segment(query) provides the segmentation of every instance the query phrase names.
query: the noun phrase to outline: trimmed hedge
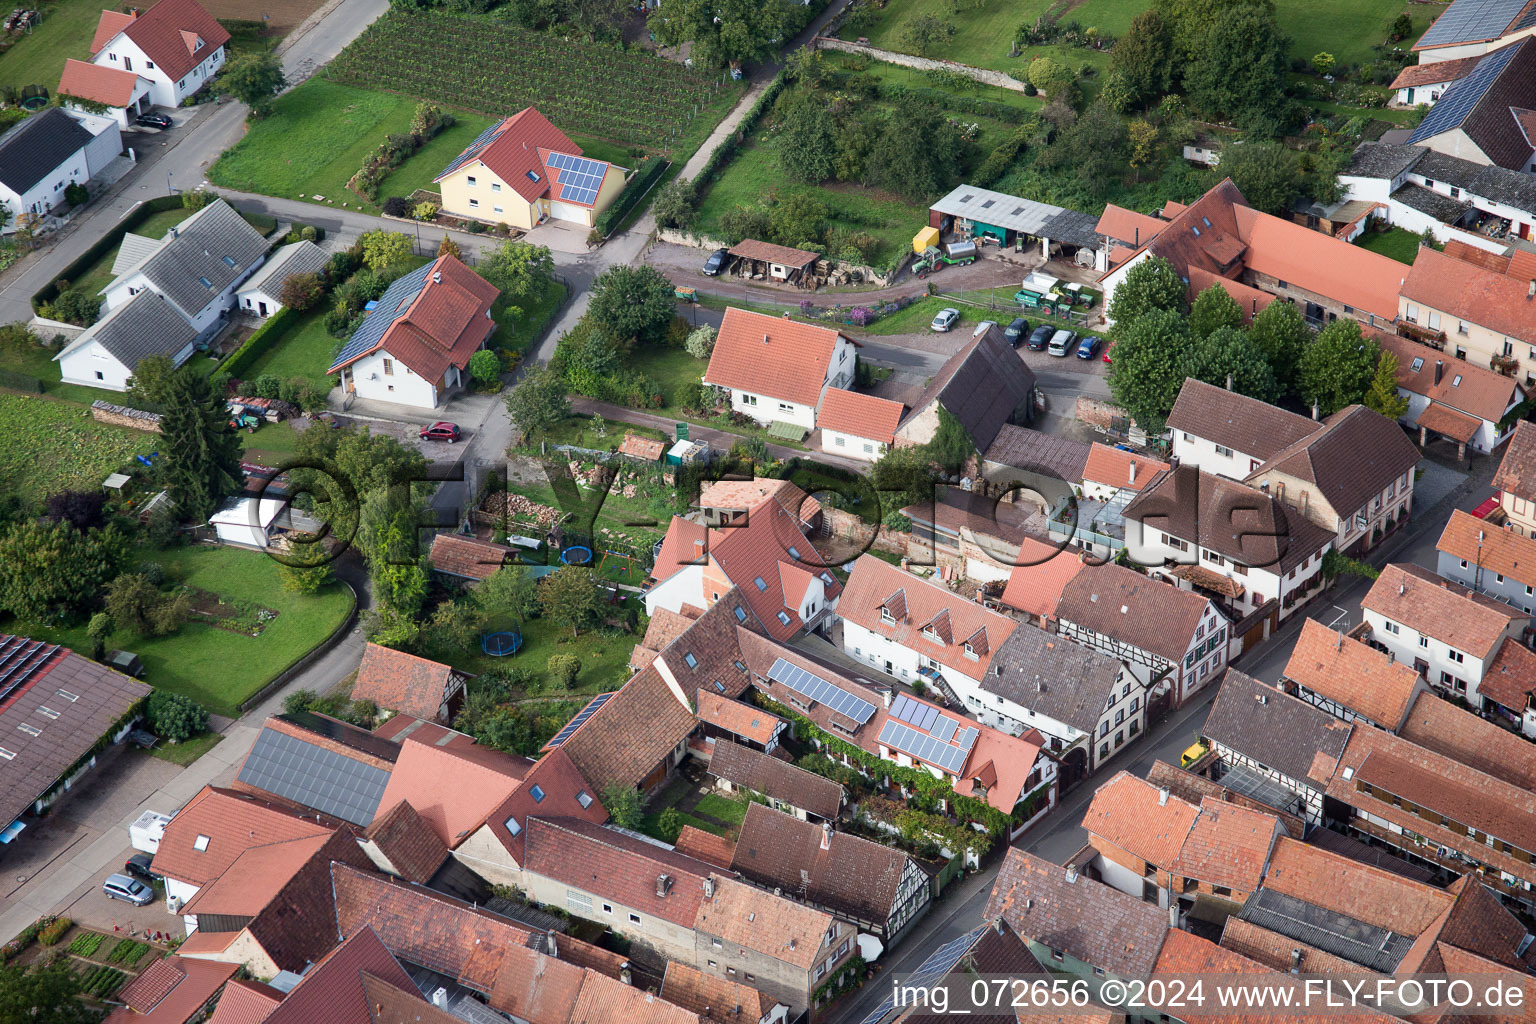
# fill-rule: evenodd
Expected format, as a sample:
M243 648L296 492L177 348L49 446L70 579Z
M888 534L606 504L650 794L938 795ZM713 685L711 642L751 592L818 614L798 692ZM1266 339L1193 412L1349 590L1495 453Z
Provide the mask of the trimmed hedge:
M43 302L50 302L57 298L59 292L56 286L58 280L74 281L84 271L90 268L106 254L120 245L123 237L154 214L183 207L181 195L160 196L143 202L132 210L111 230L98 240L43 288L32 296L32 305L36 313Z
M606 238L644 196L670 165L666 160L660 157L651 157L642 164L612 204L595 220L594 229Z
M781 70L768 84L759 99L744 117L734 132L723 140L712 153L694 180L696 195L701 202L704 191L726 164L732 160L746 140L773 105L786 84L785 73Z
M272 316L259 328L233 353L225 359L219 370L231 377L240 378L244 369L267 351L291 322L300 315L288 307L284 307Z
M6 370L0 370L0 387L27 393L40 394L44 392L44 384L42 380L33 376Z

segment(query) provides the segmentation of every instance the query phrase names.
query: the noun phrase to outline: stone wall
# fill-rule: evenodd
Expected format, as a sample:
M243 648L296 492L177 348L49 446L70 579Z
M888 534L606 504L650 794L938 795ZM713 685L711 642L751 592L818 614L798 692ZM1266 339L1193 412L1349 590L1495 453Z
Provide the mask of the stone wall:
M148 432L161 433L160 414L107 403L102 400L95 400L91 407L91 415L96 421Z
M883 527L877 529L848 511L824 506L824 516L828 531L834 537L847 541L863 550L872 549L905 556L910 534L891 530Z
M813 47L867 55L881 61L921 70L942 70L965 76L981 83L1022 93L1026 90L1023 83L1004 73L949 61L926 58L875 48L868 45L819 35L814 41Z

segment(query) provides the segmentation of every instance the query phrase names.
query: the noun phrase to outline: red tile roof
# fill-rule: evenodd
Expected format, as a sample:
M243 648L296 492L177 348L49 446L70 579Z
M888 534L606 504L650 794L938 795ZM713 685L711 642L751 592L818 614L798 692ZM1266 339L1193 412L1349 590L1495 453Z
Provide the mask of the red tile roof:
M216 879L200 888L182 908L186 914L204 913L235 917L254 917L331 838L330 832L247 849Z
M1188 271L1189 277L1188 297L1190 301L1213 285L1218 285L1230 295L1240 308L1245 322L1251 321L1253 317L1277 300L1274 295L1240 281L1218 275L1197 266L1191 266Z
M583 777L563 746L547 752L528 774L518 788L490 814L486 823L517 864L523 863L527 820L533 814L576 818L599 824L607 820L608 815L594 786ZM518 834L512 833L509 822L516 822ZM535 797L535 788L540 795Z
M407 881L426 884L450 855L445 843L407 801L401 800L375 819L364 832L364 838L376 845L398 874Z
M1399 336L1383 332L1378 337L1380 346L1398 358L1397 382L1398 387L1450 408L1496 424L1511 406L1522 400L1523 394L1519 384L1501 374Z
M700 720L766 746L773 738L776 731L785 724L783 719L754 705L731 699L721 694L700 689L697 693L697 714Z
M1418 690L1419 676L1412 666L1394 661L1391 656L1359 641L1332 630L1315 620L1303 621L1303 627L1283 674L1310 690L1364 715L1385 728L1395 730L1408 713Z
M817 416L817 426L824 431L828 430L887 444L893 443L895 431L906 408L902 403L865 394L834 388L827 391Z
M1200 812L1196 806L1163 791L1123 769L1096 790L1082 821L1082 827L1091 834L1149 863L1164 869L1172 868L1186 839Z
M501 121L492 140L485 144L473 158L482 163L527 201L538 199L549 191L548 170L540 150L581 156L583 151L533 107L528 107ZM464 161L462 153L454 171L473 161ZM440 181L453 171L446 171L433 180ZM474 149L473 145L463 152L468 154Z
M1491 483L1494 488L1511 495L1528 500L1536 500L1536 423L1522 420L1516 426L1505 446L1505 452Z
M524 773L512 758L489 750L475 756L452 746L443 747L411 737L403 743L400 755L380 803L381 807L390 807L402 800L408 801L449 849L455 848L486 821L488 816L515 790Z
M755 260L779 264L794 268L803 268L819 258L817 253L750 239L739 243L729 250L730 255Z
M854 562L838 609L843 618L975 679L987 672L993 655L1016 626L1015 621L934 583L921 579L867 553ZM941 616L948 618L950 639L942 643L923 632L927 626L941 622ZM881 608L891 608L895 622L882 622ZM971 659L964 650L969 643L977 656Z
M578 999L587 973L582 967L549 958L543 953L529 948L512 946L502 950L499 964L487 1002L492 1008L533 1024L564 1024L572 1007Z
M1428 929L1453 902L1453 897L1433 886L1407 879L1386 870L1354 861L1339 854L1286 837L1276 842L1265 881L1266 888L1398 934L1416 936ZM1379 730L1367 729L1360 731L1386 736Z
M723 480L702 482L698 499L694 504L696 508L749 513L769 497L804 524L814 523L823 510L821 503L790 481L766 477L755 477L749 480Z
M115 998L127 1005L114 1009L107 1019L112 1024L184 1024L209 1003L238 969L240 965L173 956L156 961L119 991Z
M1046 740L1037 730L1031 729L1016 737L991 727L975 723L978 735L961 776L953 780L952 788L961 795L977 797L976 782L986 787L985 801L995 809L1011 814L1020 799L1029 792L1029 781ZM966 727L973 724L966 720Z
M372 928L363 927L350 934L348 938L311 966L268 1019L266 1024L311 1024L322 1020L329 1024L375 1024L369 1000L362 985L362 978L366 973L404 991L416 992L413 982ZM423 1020L435 1021L441 1018L425 1016L429 1006L422 1000Z
M450 691L460 682L451 666L368 642L365 647L352 692L353 700L369 700L382 707L427 720L436 719Z
M1170 468L1168 463L1094 442L1091 447L1083 476L1084 482L1100 483L1122 489L1138 491L1158 472Z
M610 1024L621 1021L631 1024L698 1024L699 1019L696 1014L670 1003L647 991L589 973L577 999L570 1011L569 1024Z
M1398 89L1453 82L1467 77L1485 54L1477 55L1430 63L1422 63L1405 67L1393 81L1388 88Z
M709 384L814 407L821 401L823 389L832 371L831 362L841 336L836 329L815 326L731 307L725 313L703 381Z
M1362 603L1362 608L1428 635L1480 658L1489 658L1512 625L1530 618L1519 609L1443 579L1423 567L1411 564L1394 563L1384 567Z
M366 1004L372 1007L372 1015L369 1024L460 1024L460 1018L425 1001L422 995L414 985L404 988L389 983L366 971L361 974L361 983Z
M1462 443L1470 442L1476 435L1484 424L1478 419L1438 403L1431 403L1419 416L1415 425L1431 432Z
M1001 597L1002 604L1043 619L1053 618L1063 589L1083 567L1083 562L1074 552L1064 551L1060 546L1025 536L1021 538L1019 553Z
M449 365L462 370L496 325L487 316L500 291L451 255L442 255L428 268L420 291L404 300L406 311L388 325L376 343L331 366L327 372L335 373L366 355L384 350L424 380L434 383L441 381ZM380 309L373 315L391 315L396 311Z
M728 838L710 833L690 825L684 825L674 845L676 851L728 871L730 870L735 851L735 842Z
M618 450L620 453L647 461L659 461L663 456L667 447L664 442L651 438L629 433L625 437Z
M1474 769L1523 789L1536 792L1536 746L1520 735L1459 707L1431 692L1420 694L1397 733L1403 738ZM1479 686L1479 694L1488 695L1492 681L1507 658L1519 658L1528 687L1536 677L1536 653L1507 638L1491 670Z
M226 984L217 1006L208 1024L262 1024L286 994L261 982L236 979Z
M799 614L808 576L784 569L798 569L821 578L825 594L824 608L837 600L844 586L831 574L798 519L769 498L748 513L745 525L734 525L711 532L709 539L710 564L731 584L766 632L777 639L787 639L805 628Z
M193 0L160 0L135 18L104 10L93 41L92 53L96 52L121 30L171 79L180 79L230 40L230 35L213 16Z
M737 983L727 978L707 974L681 962L673 960L668 962L660 992L663 999L699 1015L712 1024L745 1024L765 1018L777 1004L771 997L749 986Z
M526 827L525 871L602 895L637 911L691 929L704 897L704 881L716 873L713 866L614 829L576 819L531 817ZM658 879L662 874L670 877L670 886L664 895L657 895Z
M229 790L205 787L168 823L153 861L154 872L201 887L219 877L248 849L310 837L330 835L334 829L314 819Z
M1422 245L1400 289L1405 302L1421 305L1527 343L1536 343L1536 313L1528 294L1529 280L1489 270L1447 255Z
M102 103L110 107L122 108L131 103L140 78L134 73L67 58L57 91L61 94Z
M1536 653L1513 639L1505 639L1492 663L1488 667L1479 685L1479 694L1511 710L1522 711L1529 706L1531 694L1536 693ZM1531 788L1536 788L1535 779Z
M1173 868L1175 874L1242 892L1252 892L1260 886L1276 838L1286 834L1275 815L1223 802L1210 796L1201 801L1200 813L1189 833Z
M1143 214L1111 204L1107 204L1094 230L1128 246L1133 250L1147 243L1168 226L1168 222L1153 216Z
M641 783L698 725L694 716L661 675L654 662L632 677L584 722L557 748L564 751L581 775L600 792L615 782L629 787Z
M695 930L707 936L717 936L726 943L751 949L806 970L827 955L827 934L837 925L832 915L734 879L716 877L714 896L701 902L694 925Z
M440 572L470 580L481 581L499 569L513 557L512 547L457 534L437 534L433 540L428 557L432 568Z
M1498 273L1509 273L1511 260L1508 254L1482 249L1457 239L1447 241L1442 251L1446 255Z
M844 797L844 791L838 783L800 768L777 757L724 739L716 741L709 767L710 774L739 788L762 794L773 799L827 819L836 819Z
M1523 585L1536 586L1536 538L1528 538L1512 530L1490 524L1458 508L1452 514L1437 543L1437 550L1443 554L1481 568L1484 573L1498 574Z

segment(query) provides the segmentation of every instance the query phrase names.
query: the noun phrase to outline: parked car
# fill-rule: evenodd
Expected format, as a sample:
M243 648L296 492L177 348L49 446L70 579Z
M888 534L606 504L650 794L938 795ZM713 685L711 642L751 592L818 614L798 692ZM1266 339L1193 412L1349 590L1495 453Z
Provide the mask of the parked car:
M135 122L138 126L155 128L161 130L171 129L174 125L174 121L165 115L148 111L137 116Z
M150 884L160 880L161 876L152 871L151 865L153 860L153 854L140 852L125 861L124 870L127 874Z
M980 337L989 330L998 326L997 322L986 320L979 323L973 331L972 338L974 340Z
M1048 345L1048 355L1065 358L1071 350L1076 340L1077 336L1075 332L1061 328L1053 334Z
M418 436L422 440L444 441L451 444L460 439L460 428L453 422L439 421L421 429Z
M1111 340L1104 349L1103 362L1109 364L1113 362L1111 354L1116 342Z
M108 898L125 901L137 906L144 906L154 901L156 897L153 888L141 881L119 873L108 875L102 886L103 892Z
M1028 319L1020 317L1014 319L1004 330L1004 338L1011 346L1017 348L1024 340L1030 330Z
M1048 324L1041 324L1029 335L1027 346L1029 350L1038 351L1045 350L1056 329Z
M952 308L944 308L936 315L930 326L934 332L947 332L960 320L960 313L958 309Z
M1089 336L1082 339L1077 350L1077 358L1085 360L1091 360L1097 352L1102 340L1095 336Z
M720 274L728 257L728 250L724 248L718 248L710 255L701 269L702 273L706 276L714 277Z

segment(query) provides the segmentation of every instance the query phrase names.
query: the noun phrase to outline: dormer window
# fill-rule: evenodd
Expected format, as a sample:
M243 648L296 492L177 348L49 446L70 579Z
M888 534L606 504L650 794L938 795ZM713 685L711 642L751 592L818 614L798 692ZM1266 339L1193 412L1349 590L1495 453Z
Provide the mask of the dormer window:
M819 574L819 577L825 585L830 586L834 584L834 580L828 572L823 571L823 572Z
M885 624L894 624L896 620L890 609L886 607L882 607L880 611L881 622Z
M199 852L206 852L209 846L211 840L209 836L204 834L200 834L195 837L193 845L194 849Z
M943 645L944 641L932 626L926 626L922 631L924 637L932 641Z
M971 644L967 643L964 646L964 652L967 657L973 660L979 660L979 655L973 648Z

